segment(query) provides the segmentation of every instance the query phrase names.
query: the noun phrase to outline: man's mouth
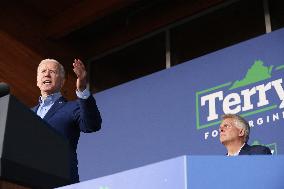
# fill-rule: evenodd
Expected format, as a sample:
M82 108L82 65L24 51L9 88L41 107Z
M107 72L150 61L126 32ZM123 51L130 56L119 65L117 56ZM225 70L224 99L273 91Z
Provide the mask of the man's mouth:
M51 81L49 80L45 80L47 81L43 81L43 84L51 84Z

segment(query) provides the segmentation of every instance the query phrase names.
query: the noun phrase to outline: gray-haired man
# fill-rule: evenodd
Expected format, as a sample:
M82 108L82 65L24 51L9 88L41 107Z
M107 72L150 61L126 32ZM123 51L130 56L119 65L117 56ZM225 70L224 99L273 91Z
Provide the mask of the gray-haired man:
M226 114L222 117L223 119L219 128L220 136L220 141L227 149L227 155L229 156L246 155L261 155L270 154L271 156L271 152L269 148L264 146L258 145L251 146L247 144L249 137L250 132L250 128L248 122L240 116L235 114Z

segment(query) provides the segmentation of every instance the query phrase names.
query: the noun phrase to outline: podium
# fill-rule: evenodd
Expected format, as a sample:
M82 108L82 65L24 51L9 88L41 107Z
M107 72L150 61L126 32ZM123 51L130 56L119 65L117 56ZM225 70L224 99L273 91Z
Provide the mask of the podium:
M53 188L70 184L70 152L68 140L59 134L31 110L21 103L12 95L7 95L0 98L0 170L0 188L14 188Z
M283 179L284 171L284 156L280 155L276 156L262 155L257 156L238 156L234 157L218 156L182 156L141 167L102 177L68 186L60 187L60 189L87 189L91 188L106 189L188 189L240 189L238 188L247 189L268 189L266 188L280 189L284 188L284 183Z

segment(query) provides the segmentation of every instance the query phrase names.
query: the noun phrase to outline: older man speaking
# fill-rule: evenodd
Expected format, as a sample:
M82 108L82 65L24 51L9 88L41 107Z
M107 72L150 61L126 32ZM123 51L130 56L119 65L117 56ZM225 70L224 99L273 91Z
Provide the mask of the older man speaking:
M40 62L37 71L37 86L39 87L41 94L38 105L32 109L44 120L59 133L66 137L69 140L71 152L71 164L70 177L74 183L79 181L78 169L77 164L78 164L76 150L81 131L86 133L98 131L101 127L101 117L94 98L86 88L87 80L86 78L87 74L83 63L79 59L75 59L73 63L73 69L77 77L76 86L76 92L78 99L74 101L68 101L61 95L60 91L64 84L65 80L65 72L63 66L57 61L53 59L45 59Z

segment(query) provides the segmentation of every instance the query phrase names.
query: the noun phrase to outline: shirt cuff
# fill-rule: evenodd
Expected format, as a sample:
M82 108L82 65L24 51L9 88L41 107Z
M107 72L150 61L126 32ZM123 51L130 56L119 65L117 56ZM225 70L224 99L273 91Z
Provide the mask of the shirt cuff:
M82 91L76 90L76 94L78 98L85 99L87 99L90 95L90 91L86 89L85 90L81 92Z

